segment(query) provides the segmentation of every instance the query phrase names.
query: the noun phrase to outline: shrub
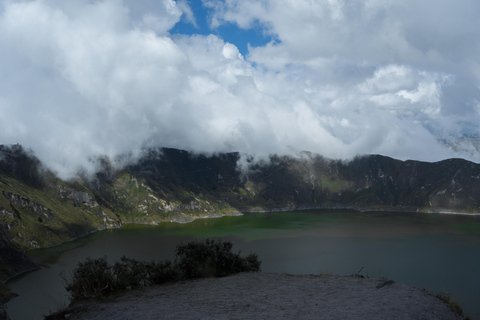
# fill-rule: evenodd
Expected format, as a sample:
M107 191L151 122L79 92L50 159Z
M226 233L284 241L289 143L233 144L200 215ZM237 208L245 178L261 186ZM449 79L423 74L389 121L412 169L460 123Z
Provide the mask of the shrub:
M115 263L112 269L115 280L115 289L122 290L128 288L135 288L149 285L149 272L150 266L143 262L130 258L122 256L119 262L115 262Z
M173 281L179 280L180 278L178 269L168 260L164 261L156 262L151 262L149 272L149 277L151 284L161 284Z
M255 254L251 254L245 258L240 258L240 252L235 254L231 251L233 246L231 242L225 242L206 239L204 242L190 242L186 244L181 244L176 247L176 263L182 277L186 279L192 279L204 277L222 277L241 272L256 272L260 270L260 262Z
M259 272L260 270L261 262L262 261L258 260L258 255L254 253L252 253L243 259L243 264L244 264L242 273L243 272Z
M87 258L85 262L79 262L77 268L72 272L71 280L68 280L61 274L66 284L66 290L71 294L72 300L77 300L101 297L109 294L116 288L115 279L112 272L112 268L108 263L105 257L94 260Z
M177 246L174 264L168 260L164 261L146 263L124 256L112 266L108 264L106 257L95 259L87 258L85 262L79 262L76 268L71 275L71 279L68 279L61 273L66 289L70 294L73 301L85 299L104 297L115 292L141 287L186 279L191 279L207 277L222 277L241 272L258 272L261 264L256 254L251 254L244 258L240 257L240 252L235 254L231 251L233 246L230 242L213 241L208 239L202 242L191 242Z

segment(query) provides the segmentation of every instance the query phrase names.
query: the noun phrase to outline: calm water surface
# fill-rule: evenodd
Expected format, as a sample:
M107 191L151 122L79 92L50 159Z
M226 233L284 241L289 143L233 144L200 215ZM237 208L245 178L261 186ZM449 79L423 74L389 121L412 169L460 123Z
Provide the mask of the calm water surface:
M256 252L262 262L262 272L310 273L317 274L326 272L343 275L353 274L363 268L362 274L371 277L384 277L424 288L433 293L448 292L473 319L480 319L480 216L401 213L364 213L345 211L303 211L303 212L257 213L243 216L198 220L187 224L165 223L158 226L128 226L122 229L102 231L57 247L28 251L29 256L44 268L17 278L7 283L19 296L8 303L8 312L13 320L26 319L42 319L42 314L46 314L68 304L67 294L63 287L59 272L68 273L75 268L76 264L88 257L95 258L106 256L112 263L123 255L142 260L173 259L175 246L179 243L201 238L219 238L233 242L235 251L240 250L245 254Z

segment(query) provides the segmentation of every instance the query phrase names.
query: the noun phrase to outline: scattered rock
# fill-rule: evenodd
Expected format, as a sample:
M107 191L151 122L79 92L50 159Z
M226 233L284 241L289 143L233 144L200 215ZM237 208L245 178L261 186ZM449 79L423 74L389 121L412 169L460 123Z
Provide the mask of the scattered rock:
M379 289L387 285L390 285L396 283L392 280L387 280L385 281L384 281L377 285L376 288Z

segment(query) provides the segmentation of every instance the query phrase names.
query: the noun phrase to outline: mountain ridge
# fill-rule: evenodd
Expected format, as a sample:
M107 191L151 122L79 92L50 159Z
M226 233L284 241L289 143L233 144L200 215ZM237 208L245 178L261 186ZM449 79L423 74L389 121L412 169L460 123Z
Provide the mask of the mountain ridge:
M62 181L44 167L38 159L18 145L0 147L0 248L16 254L1 255L0 279L4 281L16 274L36 268L22 252L29 249L56 245L99 230L117 228L129 223L155 224L165 221L187 222L194 219L240 214L244 212L336 208L349 208L362 211L407 211L477 213L480 207L480 165L463 159L449 159L432 163L411 160L403 161L379 155L360 156L348 161L334 160L306 152L299 157L273 155L266 161L255 162L248 158L242 171L239 166L240 153L227 153L211 155L194 154L186 151L168 148L149 150L138 162L115 171L105 158L101 169L93 179L80 178L69 181Z

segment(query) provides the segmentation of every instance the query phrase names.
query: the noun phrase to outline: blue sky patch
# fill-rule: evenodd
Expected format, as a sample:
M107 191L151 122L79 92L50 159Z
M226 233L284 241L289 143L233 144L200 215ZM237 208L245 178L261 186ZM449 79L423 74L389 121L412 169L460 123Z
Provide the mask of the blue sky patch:
M272 41L273 37L266 33L265 29L260 24L255 24L251 29L243 29L234 24L227 22L216 28L210 28L209 14L209 10L202 5L201 1L193 1L189 3L195 17L197 26L196 26L182 18L170 31L171 34L178 34L189 35L196 34L205 35L214 34L225 41L236 45L240 53L245 57L248 53L248 45L255 47L263 46Z

